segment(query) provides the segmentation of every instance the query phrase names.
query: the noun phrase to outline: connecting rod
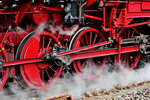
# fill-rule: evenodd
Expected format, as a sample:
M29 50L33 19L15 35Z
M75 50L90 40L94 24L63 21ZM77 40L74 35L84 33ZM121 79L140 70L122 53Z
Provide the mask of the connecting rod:
M48 63L52 61L53 61L54 64L55 62L55 64L59 66L60 65L68 65L72 62L76 60L89 58L105 56L116 55L118 54L118 52L121 54L125 53L134 52L140 51L141 47L139 41L138 44L136 39L132 39L126 40L127 39L122 39L122 44L130 43L131 42L137 44L137 45L125 47L121 47L121 49L122 50L118 51L118 48L107 48L99 49L99 47L107 45L112 43L115 41L106 41L92 45L87 46L80 48L75 49L61 52L58 50L54 50L50 53L47 53L41 57L26 59L19 60L15 61L2 61L1 59L0 64L0 69L10 66L13 66L25 64L36 63L40 62L44 63ZM141 41L142 38L139 38L138 36L138 40ZM60 63L59 64L58 62L62 62ZM58 63L57 64L56 63L56 61Z

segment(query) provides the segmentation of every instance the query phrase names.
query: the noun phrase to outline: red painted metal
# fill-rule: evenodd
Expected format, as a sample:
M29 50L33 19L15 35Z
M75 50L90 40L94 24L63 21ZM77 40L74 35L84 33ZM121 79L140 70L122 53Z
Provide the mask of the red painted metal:
M9 68L7 67L8 68L1 69L0 72L1 77L0 78L1 82L0 80L0 90L2 90L4 85L5 85L6 82L9 74ZM0 47L0 56L1 60L8 61L8 57L5 49L1 44Z
M36 58L26 59L14 61L8 61L3 63L4 68L5 67L8 66L12 66L19 65L28 64L40 62L44 62L43 61L42 57L38 57L40 58L37 57Z
M119 41L118 52L118 64L120 67L121 61L121 37L119 37Z
M97 17L88 15L84 15L85 18L88 18L98 20L102 21L104 19Z
M82 60L75 59L77 60L73 62L73 65L75 70L82 78L86 79L90 79L95 77L99 75L101 72L104 66L106 61L106 57L97 57L99 58L91 57L89 60L88 57L84 55L84 60ZM72 45L72 49L76 49L77 50L72 50L74 51L78 51L81 49L77 49L75 48L79 48L84 47L82 48L83 50L81 51L85 51L96 50L98 48L98 43L102 42L104 43L99 44L99 45L110 44L110 42L104 42L102 41L105 41L105 39L102 35L98 30L91 28L89 28L81 32L80 33L77 38L74 39ZM88 73L88 69L89 69L94 71L91 75L89 71L89 74L85 74L82 72L87 71ZM70 56L70 60L73 61L73 57L71 53ZM76 58L77 57L81 57L81 59L83 58L81 56L77 54ZM88 55L88 53L84 53L87 55ZM89 45L93 45L94 46L89 46ZM76 55L75 53L74 55ZM87 46L89 47L86 47ZM95 47L97 48L94 48Z
M88 0L85 2L87 2L85 6L86 7L90 6L92 4L98 0Z
M149 24L150 22L150 21L145 21L147 22L143 22L130 25L126 26L129 28L129 27L133 27L142 25Z
M81 73L82 67L81 65L84 60L89 58L92 59L94 63L98 63L97 58L106 58L103 56L114 56L115 60L111 59L115 64L120 65L123 61L129 65L129 70L133 69L139 61L141 54L137 51L139 51L139 44L126 44L121 45L122 39L134 38L131 36L127 37L129 33L125 29L132 29L135 35L133 36L138 36L136 29L130 27L137 27L141 26L145 29L138 29L143 34L148 34L149 27L150 21L150 0L85 0L86 4L83 4L79 1L75 2L78 4L79 9L84 8L81 10L76 9L77 13L76 16L72 16L68 15L70 14L74 15L74 12L69 10L71 9L66 7L66 2L63 2L63 0L54 0L54 2L47 2L50 0L33 0L31 3L31 0L16 0L12 0L12 2L8 2L8 0L1 0L2 2L0 6L0 42L6 50L3 54L7 59L7 54L10 54L11 61L4 62L4 66L8 66L19 65L16 67L16 74L20 72L20 74L26 83L30 86L37 89L41 89L46 87L55 81L47 82L48 85L43 85L43 81L40 75L39 69L43 69L50 64L45 63L41 63L42 59L41 57L47 52L45 51L51 52L51 49L38 49L42 44L42 40L38 35L34 34L34 39L30 33L31 31L35 31L38 26L42 23L49 23L54 26L51 28L48 24L43 31L48 31L52 33L41 32L41 36L45 35L46 39L50 37L57 41L51 43L53 44L48 47L52 49L55 42L61 47L60 41L67 49L70 40L74 40L72 45L72 50L58 53L57 57L58 56L70 55L70 60L74 61L73 64L76 71L80 76L85 77ZM83 13L83 23L72 23L75 24L79 24L80 27L89 26L94 28L88 28L79 32L74 31L71 36L64 34L66 29L72 29L72 24L68 25L64 24L64 20L66 15L71 16L67 18L70 22L74 20L78 20L82 19L77 14ZM91 42L91 40L97 38L98 36L102 38L103 42L96 41L95 43L87 44L86 43ZM106 46L110 50L96 50ZM104 42L105 38L108 39L108 37L114 41L112 42L107 40ZM55 80L59 77L60 71L58 73L54 79ZM131 58L128 57L132 57L136 59L131 62ZM105 59L99 60L105 64ZM19 57L16 60L15 58L19 53ZM0 87L0 90L4 85L3 83ZM47 73L46 70L42 72L40 73ZM94 33L88 33L88 31L92 31ZM49 74L52 76L55 74L51 73ZM16 54L16 50L21 50L19 51ZM11 72L15 77L15 73ZM35 72L35 76L31 74ZM4 81L5 84L6 78L5 76ZM111 42L112 46L109 46ZM94 31L97 29L99 31ZM87 78L92 78L91 76ZM45 42L48 43L48 40ZM81 43L85 43L84 45ZM33 67L26 67L31 66ZM77 29L80 30L80 28Z
M76 53L82 51L92 49L97 47L106 45L112 43L109 41L105 41L107 42L103 42L89 45L82 47L78 48L68 51L56 54L58 55L56 56L62 56L68 54Z
M61 12L59 13L52 13L53 19L53 21L56 22L54 23L58 25L62 24L60 25L64 24L64 19L62 13ZM54 7L57 9L60 9L61 11L61 7L59 6Z
M106 13L105 10L105 6L104 4L103 11L103 28L105 29L106 28L106 24L105 19L106 21L105 16L106 18L105 13Z
M20 24L20 23L25 15L28 9L30 8L32 1L28 1L30 2L24 3L22 4L17 7L16 10L19 12L16 16L16 21L14 21L18 24Z
M117 56L115 56L115 64L120 66L118 67L122 70L130 70L134 69L137 65L140 59L141 54L138 52L133 53L135 52L133 52L129 52L131 53L124 54ZM135 36L139 35L139 33L135 28L131 27L130 28L126 28L122 29L119 33L119 35L122 39L126 39L133 38ZM127 45L122 45L122 47L131 46L131 44L125 44ZM119 37L119 41L122 41L120 39ZM132 44L132 46L134 45L136 44ZM121 48L122 49L121 47L119 50L119 52ZM120 43L119 46L121 46Z
M135 2L137 3L129 2L128 5L128 11L131 12L140 12L141 10L141 2ZM136 8L136 9L135 10L135 8Z
M69 95L63 94L65 95L62 95L50 98L44 99L45 100L73 100L73 97Z
M126 17L129 18L139 18L150 17L150 11L142 11L144 12L140 11L142 12L135 12L137 13L133 12L128 12Z
M8 46L13 45L16 47L17 47L22 40L28 33L29 32L23 31L17 31L18 29L17 30L16 28L16 32L10 32L10 29L8 29L5 34L3 31L0 35L0 41L3 45L4 44ZM8 39L9 37L9 41ZM11 29L11 26L10 27Z
M41 13L43 12L39 13L28 14L28 18L31 23L38 25L43 24L47 22L48 22L49 18L49 13ZM35 12L39 12L43 10L42 9L38 7L34 6L36 7L32 6L34 7L30 7L29 11Z
M42 89L47 87L54 83L56 81L60 74L62 69L62 66L55 66L49 63L46 63L38 62L36 63L20 65L20 71L23 78L26 83L31 87L37 89ZM31 37L29 34L27 38L22 42L21 46L22 45L19 49L17 53L17 57L19 57L19 59L27 59L32 58L41 57L47 53L50 53L54 44L55 43L60 45L60 43L58 39L53 35L47 32L42 32L40 33L31 33ZM41 61L41 59L33 59L30 61Z
M118 53L118 48L113 48L115 49L106 50L98 51L100 50L96 51L92 51L84 53L74 54L70 54L70 60L72 61L82 59L84 59L96 57L100 57L113 55L117 55ZM131 46L133 47L129 47L121 48L121 53L126 53L135 52L139 51L139 46Z
M147 1L143 1L142 4L142 10L150 10L150 2Z
M47 10L51 11L55 13L62 13L62 9L56 8L51 7L39 6L40 7Z

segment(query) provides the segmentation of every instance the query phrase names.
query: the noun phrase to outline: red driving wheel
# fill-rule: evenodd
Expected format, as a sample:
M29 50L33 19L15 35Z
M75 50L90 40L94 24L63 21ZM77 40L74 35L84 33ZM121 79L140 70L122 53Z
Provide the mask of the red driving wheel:
M5 68L0 70L0 90L3 88L7 80L9 73L9 67L7 67ZM3 46L1 44L0 46L0 59L6 61L8 61L8 57L6 52Z
M140 59L141 53L139 52L133 52L129 53L121 54L121 64L122 65L118 66L120 70L124 71L129 70L129 71L135 68L137 65ZM122 39L126 39L133 38L138 35L139 35L139 33L135 28L131 27L130 28L126 28L122 29L119 33L119 35ZM118 65L118 57L116 54L115 59L115 65ZM129 46L131 45L132 46L136 45L134 44L126 44L122 45L122 47Z
M49 86L55 82L60 75L60 74L62 70L62 66L57 66L53 65L49 62L50 63L43 62L40 62L36 63L20 65L20 67L17 67L17 72L16 72L22 85L26 84L25 83L31 87L37 89L43 89ZM55 44L61 45L59 41L54 35L47 32L35 33L37 32L31 32L33 33L28 34L20 44L17 51L17 60L24 59L39 57L41 57L46 54L46 52L50 53L52 50L52 48L54 45ZM23 79L23 80L20 79L24 78Z
M106 62L106 57L96 57L94 58L90 58L78 60L74 61L73 64L74 68L78 75L85 79L91 79L96 77L100 74L103 69L104 66ZM70 43L71 43L70 45L70 49L74 49L86 46L95 44L100 42L105 41L105 39L101 33L97 30L93 28L86 27L84 28L83 28L78 31L77 32ZM92 49L86 50L87 51L99 49L102 49L100 48L96 48Z

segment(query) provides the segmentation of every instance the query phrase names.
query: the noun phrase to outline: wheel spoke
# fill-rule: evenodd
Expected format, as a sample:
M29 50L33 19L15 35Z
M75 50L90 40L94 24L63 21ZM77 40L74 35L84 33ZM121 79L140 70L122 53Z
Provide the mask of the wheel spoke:
M98 34L95 34L95 36L93 40L93 43L91 44L95 44Z
M131 56L129 58L131 63L133 63Z
M100 65L102 65L102 63L96 59L94 58L95 61Z
M130 67L129 64L129 60L127 56L126 61L126 65L128 65L124 67Z
M128 31L128 40L130 37L130 28Z
M9 67L5 68L0 70L0 90L2 90L2 89L5 84L7 80L7 78L9 74ZM6 52L7 51L3 50L0 52L0 59L6 61L8 61L8 57ZM4 46L0 45L0 49L4 48L2 47Z
M51 67L49 65L49 67L54 73L58 72L56 71Z
M52 80L47 70L46 68L47 77L48 75L49 80Z
M62 70L62 66L60 66L59 70L55 70L54 66L53 68L51 62L39 62L37 63L36 63L20 65L20 67L16 67L19 69L17 69L19 73L17 75L18 77L22 76L24 80L23 80L21 84L24 83L22 84L26 83L29 86L36 89L42 89L46 88L52 84L57 80L60 75ZM46 32L42 32L37 34L33 32L32 32L24 39L21 45L22 46L18 48L18 51L21 51L19 52L17 52L17 56L18 60L30 58L41 57L45 55L47 50L49 54L51 51L51 49L54 45L59 43L59 41L53 34ZM52 79L54 80L51 80ZM52 81L49 81L50 80Z
M132 55L133 58L136 59L135 55L131 53L129 54Z
M44 83L44 70L42 68L41 72L42 80Z
M104 40L100 39L98 43L102 42Z
M83 46L85 46L85 44L82 38L80 40Z
M48 48L49 47L52 40L50 37L48 44L46 48Z
M125 67L123 70L120 65L119 69L120 67L120 69L124 71L125 70L130 70L134 69L137 65L140 59L140 53L138 52L134 53L128 53L121 55L122 62L125 66ZM120 37L122 37L122 39L126 39L133 38L133 37L138 35L139 34L136 29L131 27L132 28L125 28L120 31L122 33L119 33ZM122 47L131 46L135 45L133 44L126 44L122 45ZM117 65L119 60L118 61L118 56L119 55L115 56L115 60L114 60L116 64L116 59L117 61Z
M128 56L125 56L124 63L124 65L126 65L128 58Z
M121 60L124 61L125 57L125 55L120 55L122 56Z
M86 45L90 45L89 44L88 38L86 33L84 36L85 37Z
M134 36L135 31L132 31L132 33L131 37L135 37Z
M124 31L124 36L126 40L127 38L127 33L128 32Z
M90 43L89 43L91 46L92 42L92 32L90 32Z
M106 61L106 57L98 57L100 58L96 57L98 58L90 58L79 60L74 61L73 64L74 68L78 75L79 75L83 78L86 79L90 79L94 78L100 74L103 68ZM72 47L71 49L81 48L82 47L95 44L100 42L105 41L105 40L101 33L97 30L93 28L90 28L83 30L80 32L79 33L77 37L75 38L74 39L74 40L70 47ZM87 71L88 74L83 73L83 71ZM87 69L89 68L88 67L92 68L91 71ZM91 50L95 50L99 48L94 48ZM99 69L96 72L95 67ZM80 45L77 44L79 44L78 41L80 41ZM102 58L104 59L101 59Z

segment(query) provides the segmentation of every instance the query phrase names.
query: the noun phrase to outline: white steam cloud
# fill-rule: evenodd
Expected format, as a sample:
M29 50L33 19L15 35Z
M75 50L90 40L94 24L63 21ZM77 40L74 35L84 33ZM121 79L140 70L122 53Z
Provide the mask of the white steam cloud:
M131 83L137 83L145 81L150 81L150 64L146 64L144 68L136 69L138 70L133 70L129 72L128 71L124 72L118 71L117 73L116 71L110 72L106 69L96 78L92 80L85 80L81 78L76 74L68 78L68 77L59 78L55 83L48 88L43 90L38 90L35 92L31 92L31 88L30 90L29 88L24 90L20 89L17 85L11 84L10 85L10 90L6 90L6 92L10 91L11 90L16 95L12 96L6 96L3 90L0 94L0 100L10 100L8 99L15 100L42 100L45 98L49 98L55 96L57 96L63 94L68 94L73 96L74 97L78 97L83 93L86 91L98 89L107 89L112 88L118 84L124 86ZM57 26L41 24L36 30L38 32L42 32L46 29L50 30L52 34L56 33L57 32L61 34L65 34L70 35L74 34L74 32L78 29L78 25L73 26L72 29L73 30L66 30L61 26ZM86 75L87 74L89 75L94 72L92 71L94 70L90 71L89 69L83 73ZM88 62L86 66L93 66L94 68L93 64ZM95 71L97 71L96 68Z
M72 95L74 97L79 97L80 95L86 91L98 89L108 89L112 88L118 84L123 86L127 85L131 83L137 83L145 81L149 81L150 79L150 64L148 64L143 68L131 71L121 72L122 71L116 72L108 72L107 70L103 72L100 76L92 80L85 80L81 79L78 75L74 75L74 76L68 79L66 79L68 78L60 79L53 85L49 88L41 92L41 93L44 98L47 97L58 96L56 95L67 94Z
M48 88L43 90L39 90L35 92L30 92L30 89L22 90L18 87L14 85L11 85L10 88L15 94L16 95L12 98L11 96L11 100L16 100L16 98L19 98L19 100L43 100L44 98L48 98L64 94L68 94L73 96L74 97L78 97L82 94L87 91L98 89L108 89L112 88L118 84L124 86L133 83L137 83L141 82L148 81L150 80L150 64L148 64L143 68L142 68L135 70L123 72L119 71L120 72L113 71L115 72L109 72L106 70L104 70L102 74L98 75L100 76L92 80L85 80L81 78L77 75L72 76L69 78L66 77L58 79L53 85ZM3 93L1 93L0 97L4 99L2 100L8 100L9 97L3 96Z
M72 25L74 26L68 28L64 28L63 25L59 25L49 24L40 24L35 31L37 31L39 33L44 31L45 29L53 34L59 33L59 34L72 36L78 28L80 26L76 25Z
M69 35L69 36L73 35L78 28L78 25L73 25L72 27L68 28L63 28L63 26L57 26L49 25L49 31L50 29L53 34L57 32L60 34L65 35Z

